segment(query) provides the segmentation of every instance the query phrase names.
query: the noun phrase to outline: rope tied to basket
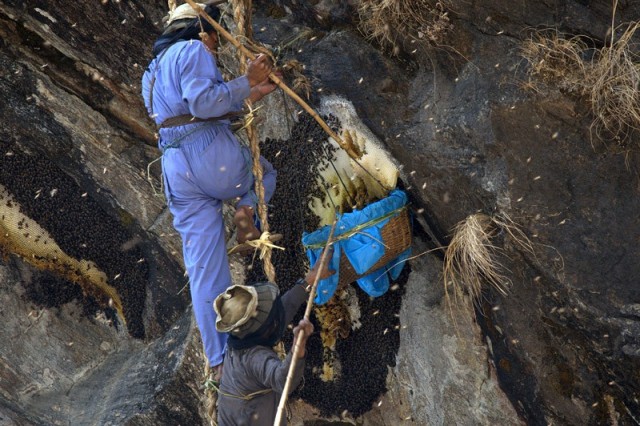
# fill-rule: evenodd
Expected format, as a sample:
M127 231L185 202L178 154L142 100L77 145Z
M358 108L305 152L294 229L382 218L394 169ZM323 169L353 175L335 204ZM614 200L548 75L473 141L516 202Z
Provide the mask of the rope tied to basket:
M394 190L385 198L369 205L364 209L342 214L339 219L334 244L336 250L331 262L331 268L339 273L324 280L319 285L319 295L315 302L321 305L325 303L332 297L339 286L357 282L358 286L371 296L376 297L381 295L388 289L389 281L397 278L402 268L391 268L386 275L388 263L404 259L409 255L412 242L412 229L407 195L402 190ZM303 246L312 266L317 260L327 240L328 225L303 236ZM382 280L375 279L384 274Z

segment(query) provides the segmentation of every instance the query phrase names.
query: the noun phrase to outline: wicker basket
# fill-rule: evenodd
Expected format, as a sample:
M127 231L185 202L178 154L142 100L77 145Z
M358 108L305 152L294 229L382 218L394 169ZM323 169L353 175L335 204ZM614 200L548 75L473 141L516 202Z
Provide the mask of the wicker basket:
M374 272L384 266L410 247L412 243L412 234L409 216L408 209L404 208L384 225L381 230L382 241L385 245L385 254L364 274L358 275L343 252L340 259L338 289L355 281L360 278Z

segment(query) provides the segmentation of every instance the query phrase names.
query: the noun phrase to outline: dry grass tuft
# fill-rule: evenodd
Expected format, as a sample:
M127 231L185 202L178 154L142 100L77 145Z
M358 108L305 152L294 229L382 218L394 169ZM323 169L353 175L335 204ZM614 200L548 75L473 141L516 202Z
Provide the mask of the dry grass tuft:
M441 45L447 32L453 28L449 18L445 2L441 0L369 0L360 2L358 10L360 21L360 29L367 37L380 43L383 47L391 50L392 54L397 56L400 52L403 45L407 43L420 43L417 45L437 46Z
M505 275L507 271L497 258L503 249L494 244L493 240L500 234L521 249L534 255L533 245L529 239L505 213L498 214L492 217L481 213L469 216L455 226L452 239L446 250L443 271L446 301L450 307L454 304L460 306L460 297L467 293L473 302L477 304L481 301L483 291L488 285L502 295L506 296L512 284L510 279ZM454 296L452 301L449 289Z
M511 243L517 248L523 252L527 253L533 257L533 259L537 261L537 257L534 248L533 244L526 234L522 230L516 222L514 222L508 214L504 212L500 212L492 217L492 220L499 229L506 234L506 242Z
M589 48L584 38L576 37L564 38L557 33L540 32L523 44L521 55L530 63L529 76L548 85L554 85L562 90L582 97L588 101L593 115L591 134L607 144L612 151L627 151L640 148L640 143L637 137L640 130L640 54L632 41L640 23L635 23L619 29L623 33L616 41L613 36L609 45L599 49ZM531 80L527 86L535 88L539 87Z
M494 252L497 248L491 243L491 239L497 234L498 230L490 216L483 214L473 214L457 224L454 229L454 234L446 250L443 273L446 297L450 302L449 293L449 286L453 287L453 294L455 298L462 293L468 293L474 301L480 300L485 281L493 287L502 295L506 295L510 284L501 271L500 265L496 262Z
M290 80L292 80L292 88L298 95L306 97L306 99L310 99L311 87L311 82L304 74L304 67L302 63L294 59L288 61L282 66L282 70L285 76Z
M625 146L634 131L640 131L640 54L632 49L632 38L640 26L640 22L628 26L624 31L621 37L610 46L602 49L597 60L592 63L587 91L595 118L592 126L599 138L603 139L604 135L614 135L619 144Z
M528 61L530 66L528 72L530 77L548 84L553 84L562 90L572 93L578 91L578 95L582 93L581 87L583 83L584 76L587 74L586 63L583 58L584 52L588 51L588 45L580 37L564 38L557 32L549 33L538 32L531 39L524 42L521 51L522 56Z

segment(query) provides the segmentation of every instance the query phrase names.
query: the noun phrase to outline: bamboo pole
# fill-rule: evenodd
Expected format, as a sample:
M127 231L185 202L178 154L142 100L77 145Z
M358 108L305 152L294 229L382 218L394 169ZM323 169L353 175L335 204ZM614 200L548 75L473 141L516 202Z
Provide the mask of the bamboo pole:
M339 146L345 150L349 156L355 160L361 158L362 154L356 145L352 143L345 143L307 103L291 89L274 73L270 73L268 77L295 101L316 120L327 134L337 142ZM244 53L249 59L253 60L257 57L238 40L205 12L204 9L192 0L185 0L189 5L203 17L226 39L233 45Z
M282 420L285 405L287 400L291 385L292 378L298 361L298 355L300 348L300 341L304 334L304 330L301 329L296 340L296 344L293 349L292 359L287 376L284 388L280 399L274 424L274 426L279 426ZM320 272L323 271L325 266L329 247L333 244L333 236L337 222L337 219L335 219L331 228L327 242L322 254L318 271L315 276L313 284L311 288L304 315L304 319L309 319L315 296L317 287L320 277Z

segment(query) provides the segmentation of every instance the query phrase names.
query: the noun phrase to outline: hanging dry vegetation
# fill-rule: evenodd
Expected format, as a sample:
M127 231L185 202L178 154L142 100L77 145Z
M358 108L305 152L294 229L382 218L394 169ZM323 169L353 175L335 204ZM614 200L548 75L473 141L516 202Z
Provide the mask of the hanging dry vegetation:
M451 287L455 304L459 305L459 297L466 293L475 301L480 300L485 281L500 293L506 296L510 283L501 271L501 267L495 258L494 252L499 249L491 243L491 239L497 234L498 228L494 225L490 216L483 214L475 214L469 216L454 227L454 233L450 243L447 247L443 271L443 278L445 286L445 293L448 303L452 303L449 288Z
M463 305L460 298L463 294L468 294L474 303L480 303L483 291L489 286L505 297L512 283L506 274L507 270L501 263L499 259L503 249L494 243L497 236L501 234L520 249L535 256L531 241L510 217L505 212L492 216L480 213L469 216L455 226L452 239L446 250L443 271L443 277L447 304Z
M294 59L286 61L282 66L282 70L284 75L288 76L290 81L292 81L292 90L298 94L305 97L306 99L310 99L311 89L311 82L304 74L304 67L302 63Z
M610 44L600 49L589 48L584 37L574 37L566 38L556 32L551 33L539 32L523 44L522 55L531 64L528 71L530 78L529 87L540 89L540 83L555 86L564 91L583 97L589 103L593 118L591 126L591 135L606 143L612 151L627 151L640 148L638 136L640 129L640 56L637 43L633 42L636 32L640 27L640 23L633 23L619 29L622 35L616 40L612 37Z
M419 46L440 46L446 34L452 27L445 2L440 0L417 0L413 1L399 0L363 0L358 7L360 22L359 26L361 30L369 39L377 41L385 48L389 48L394 55L398 55L403 47L408 48L411 52Z

